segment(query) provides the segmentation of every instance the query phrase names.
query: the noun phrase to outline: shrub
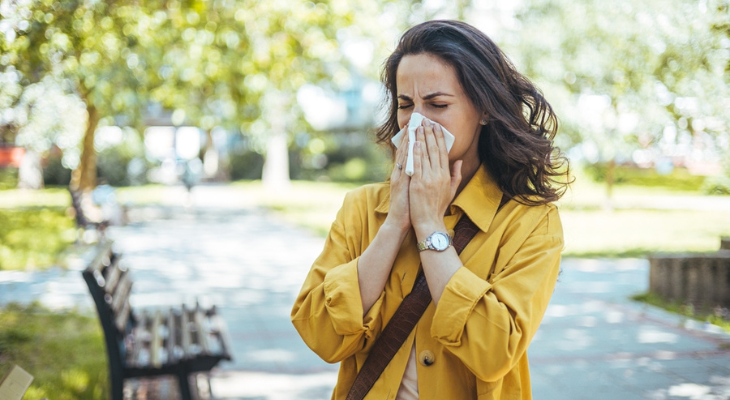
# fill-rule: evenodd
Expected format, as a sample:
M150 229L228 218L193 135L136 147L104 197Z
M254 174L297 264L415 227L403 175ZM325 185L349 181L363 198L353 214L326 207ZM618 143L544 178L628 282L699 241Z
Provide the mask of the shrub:
M730 195L730 177L711 177L706 180L702 186L701 190L704 194L713 195Z
M62 158L61 154L52 154L44 161L43 173L44 185L49 186L68 186L70 182L72 170L65 168L62 164Z
M230 174L231 180L237 180L246 179L250 180L261 179L264 161L263 156L253 151L243 151L239 153L235 152L230 155L229 162Z

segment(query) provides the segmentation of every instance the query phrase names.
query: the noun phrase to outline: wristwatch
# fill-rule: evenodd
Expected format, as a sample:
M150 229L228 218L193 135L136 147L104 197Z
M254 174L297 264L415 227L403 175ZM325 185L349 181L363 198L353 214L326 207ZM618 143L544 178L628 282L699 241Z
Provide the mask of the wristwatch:
M452 240L451 236L444 232L434 232L429 236L425 239L417 244L419 252L426 250L435 250L440 252L445 250L452 245Z

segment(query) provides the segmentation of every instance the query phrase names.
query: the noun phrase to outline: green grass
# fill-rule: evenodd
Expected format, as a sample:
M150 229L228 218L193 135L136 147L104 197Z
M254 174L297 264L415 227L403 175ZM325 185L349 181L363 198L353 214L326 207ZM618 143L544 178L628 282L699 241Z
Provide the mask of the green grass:
M67 189L63 188L46 188L41 190L17 189L0 190L0 209L10 209L42 207L66 207L70 206L70 195Z
M604 210L605 188L586 179L578 179L564 199L558 203L565 236L565 257L643 257L656 252L712 252L718 250L720 236L730 236L730 212L723 212L629 209ZM344 198L345 193L357 185L310 182L293 182L290 190L284 195L267 194L259 182L240 182L234 184L244 189L253 203L271 210L289 222L309 229L322 236L326 235ZM650 204L653 200L674 196L702 196L697 193L658 188L624 186L615 188L614 201L636 201Z
M711 252L719 249L720 236L730 236L730 212L685 211L667 210L616 210L612 211L594 210L561 210L560 213L565 235L565 255L588 257L598 256L621 257L645 256L655 252Z
M59 263L63 252L75 241L76 233L75 224L72 218L66 215L64 208L33 208L31 209L0 209L0 270L17 270L43 268Z
M730 236L730 212L681 210L651 210L652 205L680 198L685 202L706 197L699 192L668 188L621 185L615 186L613 193L613 206L631 206L635 208L619 208L607 212L605 185L593 182L578 170L575 183L558 203L564 228L566 245L564 255L570 257L643 257L655 252L711 252L718 249L720 236ZM229 184L226 194L232 197L231 201L241 206L266 208L285 221L311 230L321 236L326 235L347 191L356 188L358 184L301 181L293 181L289 189L279 193L268 191L260 181L240 181ZM166 204L181 205L185 193L183 188L158 185L120 188L117 193L120 203L132 205ZM51 189L33 192L18 190L0 191L0 214L4 208L51 206L56 207L67 206L69 196L65 189Z
M343 202L346 192L361 185L350 183L315 182L307 181L293 181L290 188L284 193L268 192L259 181L247 181L232 184L246 192L249 199L253 205L271 210L286 221L295 225L309 229L321 236L326 236L335 217Z
M685 316L685 317L704 322L708 322L718 326L730 334L730 321L722 318L722 316L717 314L714 310L697 310L690 305L683 304L682 302L671 302L665 300L655 293L648 292L632 296L631 299L658 307L673 313Z
M108 398L108 374L105 350L101 328L95 318L86 317L73 312L61 313L51 313L37 305L23 306L11 304L0 310L0 376L4 376L14 365L18 365L35 377L23 400L38 400L45 398L56 400L87 400Z

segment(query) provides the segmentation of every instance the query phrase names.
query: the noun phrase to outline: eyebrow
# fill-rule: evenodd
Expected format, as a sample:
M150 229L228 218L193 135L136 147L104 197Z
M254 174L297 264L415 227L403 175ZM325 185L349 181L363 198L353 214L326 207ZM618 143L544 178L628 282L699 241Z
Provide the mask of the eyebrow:
M439 96L445 96L454 97L454 95L442 92L433 92L423 97L424 100L429 100ZM397 97L398 98L404 100L411 101L412 99L408 96L402 94Z

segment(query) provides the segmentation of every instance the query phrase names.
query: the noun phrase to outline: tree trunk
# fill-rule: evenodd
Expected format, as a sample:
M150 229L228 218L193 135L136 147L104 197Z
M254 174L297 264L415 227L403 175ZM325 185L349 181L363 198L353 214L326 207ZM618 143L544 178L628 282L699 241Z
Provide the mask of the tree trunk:
M78 167L73 171L70 186L73 190L80 191L87 191L91 190L96 186L97 176L97 162L96 153L94 145L95 133L100 118L98 110L94 106L87 103L88 121L86 131L83 140L83 145L81 157Z
M284 93L272 93L267 101L268 105L267 118L271 125L271 135L269 139L262 174L262 182L267 189L277 191L282 191L288 189L290 185L289 164L289 158L287 142L287 134L286 130L289 125L289 119L287 110L291 102L292 96Z
M269 140L267 147L267 153L265 159L262 176L262 181L265 187L270 190L279 191L286 189L290 186L290 182L288 156L288 150L286 140L286 134L283 132L275 132Z

